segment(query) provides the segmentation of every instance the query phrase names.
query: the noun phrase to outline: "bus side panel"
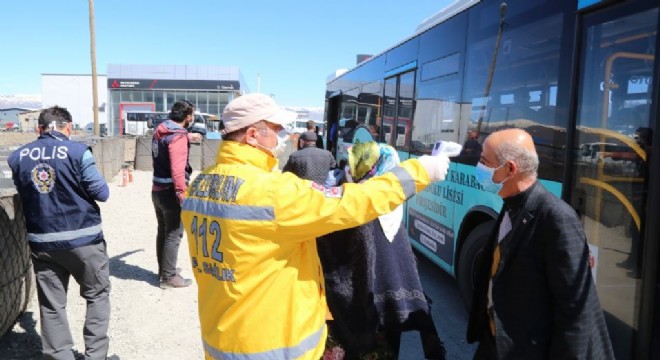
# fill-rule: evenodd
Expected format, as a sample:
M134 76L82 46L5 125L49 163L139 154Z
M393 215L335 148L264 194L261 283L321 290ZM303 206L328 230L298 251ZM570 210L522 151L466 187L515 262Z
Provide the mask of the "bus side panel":
M460 246L458 232L469 210L478 206L487 207L498 213L501 208L503 201L499 195L483 191L478 183L474 174L475 166L458 163L451 163L446 180L434 183L408 201L405 216L409 239L415 248L449 273L455 276L455 261L458 257ZM540 180L550 192L559 197L561 196L562 184L555 181ZM465 235L469 234L472 229L466 229Z
M501 208L502 200L496 195L481 191L474 175L474 166L452 162L445 181L434 183L409 201L407 214L409 238L414 247L424 254L450 274L455 275L455 261L458 247L457 238L461 223L468 210L478 205L484 205L497 211Z

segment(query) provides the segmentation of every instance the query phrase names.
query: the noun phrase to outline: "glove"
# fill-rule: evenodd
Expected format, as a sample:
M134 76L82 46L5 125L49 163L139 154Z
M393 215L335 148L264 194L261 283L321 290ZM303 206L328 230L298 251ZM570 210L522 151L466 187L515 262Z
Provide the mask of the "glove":
M449 157L443 153L438 154L430 156L428 155L424 155L418 158L419 161L426 170L432 182L441 181L445 180L448 171L449 163Z

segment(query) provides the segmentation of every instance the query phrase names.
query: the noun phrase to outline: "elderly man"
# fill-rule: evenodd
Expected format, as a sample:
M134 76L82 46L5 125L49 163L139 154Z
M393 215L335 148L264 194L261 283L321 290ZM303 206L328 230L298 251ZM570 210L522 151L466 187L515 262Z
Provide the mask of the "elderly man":
M486 138L475 174L485 191L497 193L503 198L504 204L493 233L483 252L482 261L478 266L467 336L469 342L481 342L474 359L614 359L611 344L589 265L589 250L580 220L570 206L547 191L537 180L538 157L531 136L522 129L508 129L493 133Z
M329 151L316 147L317 135L312 131L307 131L300 136L300 140L303 148L291 154L286 164L283 169L283 171L292 173L301 178L311 180L319 184L324 184L330 170L336 167L336 161Z
M326 188L308 180L303 180L290 173L276 172L277 157L284 148L287 137L283 125L295 120L296 114L282 110L270 97L260 94L248 94L238 97L227 105L222 116L224 131L215 166L208 168L193 181L183 205L182 221L187 232L193 270L199 289L199 316L206 358L320 359L323 351L327 332L325 323L327 311L323 274L317 252L316 237L337 230L358 226L389 212L432 182L444 179L448 168L448 156L426 156L404 162L387 173L360 184L347 184L341 187Z

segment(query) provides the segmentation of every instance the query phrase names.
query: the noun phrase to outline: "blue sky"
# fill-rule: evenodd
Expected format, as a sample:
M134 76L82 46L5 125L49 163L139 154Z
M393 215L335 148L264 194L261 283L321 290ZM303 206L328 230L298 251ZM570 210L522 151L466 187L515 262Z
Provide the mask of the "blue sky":
M279 0L240 1L204 0L174 1L167 0L96 0L95 5L97 72L105 75L108 64L140 64L213 65L238 66L252 91L257 91L257 74L260 74L260 92L274 95L278 104L286 106L323 106L326 77L337 69L354 67L356 54L377 54L411 35L420 23L449 4L453 0L307 1ZM91 70L89 33L88 1L60 1L15 0L3 2L2 41L3 54L0 61L0 95L41 94L41 73L90 74Z

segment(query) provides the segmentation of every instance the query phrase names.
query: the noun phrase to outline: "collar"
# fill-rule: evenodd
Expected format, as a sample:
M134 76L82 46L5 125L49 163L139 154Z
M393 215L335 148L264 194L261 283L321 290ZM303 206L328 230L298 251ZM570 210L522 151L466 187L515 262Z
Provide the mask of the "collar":
M178 123L171 119L167 119L164 123L165 123L167 128L174 130L175 129L185 129L182 124L183 123Z
M52 130L49 131L39 136L39 139L42 139L53 138L60 141L69 140L69 138L64 134L58 131Z
M529 188L522 192L504 199L503 198L504 204L503 209L510 210L516 212L520 209L527 200L530 194L536 186L538 182L538 180L532 184Z
M228 140L226 141L222 141L218 150L216 161L217 164L245 164L257 167L266 171L270 171L276 168L278 164L278 160L258 149L248 144Z

